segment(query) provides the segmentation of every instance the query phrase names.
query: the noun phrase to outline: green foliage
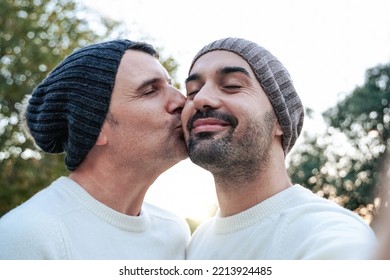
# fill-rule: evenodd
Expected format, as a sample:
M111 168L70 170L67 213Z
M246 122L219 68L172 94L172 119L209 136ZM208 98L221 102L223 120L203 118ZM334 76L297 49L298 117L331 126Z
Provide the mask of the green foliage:
M354 210L364 216L371 216L374 209L375 189L377 184L379 168L382 164L385 151L389 142L390 124L390 111L389 107L390 95L390 64L386 65L380 65L371 69L367 70L364 86L358 87L335 106L327 111L323 115L328 127L324 135L304 135L304 141L291 157L289 173L293 180L302 184L324 197L334 200L341 205L349 209Z
M160 61L161 63L168 72L174 82L176 79L176 73L178 69L178 65L176 61L175 61L173 57L170 56L166 58L161 58L160 56ZM180 90L181 86L179 82L175 82L173 85Z
M370 149L378 145L382 148L389 137L390 125L390 111L389 107L390 95L390 64L388 65L378 66L367 71L366 76L366 81L364 86L356 88L349 97L340 102L336 107L329 110L324 116L330 126L337 128L346 133L347 137L351 140L358 140L365 137L371 136L371 140L366 143L363 141L353 141L356 148L367 150L368 156L378 157L378 153ZM383 148L380 152L383 153Z

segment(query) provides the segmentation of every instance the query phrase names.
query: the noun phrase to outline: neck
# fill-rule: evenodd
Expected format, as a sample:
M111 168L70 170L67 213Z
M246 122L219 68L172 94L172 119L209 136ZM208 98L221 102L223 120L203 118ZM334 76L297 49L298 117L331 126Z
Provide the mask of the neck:
M146 192L161 172L159 172L143 168L126 168L126 170L104 166L104 168L100 168L86 164L79 167L68 176L81 186L92 196L97 200L109 207L121 213L132 216L136 216L140 214L141 209Z
M224 174L213 174L215 182L218 201L219 203L221 216L225 217L237 214L250 208L276 194L293 185L292 184L286 170L284 160L276 162L272 161L267 165L267 167L257 171L255 175L248 176L246 181L242 178L233 177L229 176L230 172L224 172Z

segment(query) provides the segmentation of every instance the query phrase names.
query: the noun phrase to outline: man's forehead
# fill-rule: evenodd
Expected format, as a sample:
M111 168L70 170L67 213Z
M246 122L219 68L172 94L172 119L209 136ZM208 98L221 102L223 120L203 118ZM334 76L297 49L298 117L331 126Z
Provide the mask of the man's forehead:
M155 57L151 55L141 51L135 50L127 50L124 55L122 59L117 73L117 77L121 77L129 81L133 81L137 83L142 83L146 80L154 79L155 78L170 79L169 75L167 71Z
M216 50L206 53L198 58L195 62L190 72L190 75L195 74L200 75L208 73L221 74L219 75L229 74L233 72L241 72L253 77L254 75L252 70L249 64L239 55L235 53L229 51L221 50ZM234 70L241 70L243 71L231 71Z
M201 62L207 61L208 62L216 61L221 62L226 62L247 63L241 56L233 52L225 50L214 50L204 54L197 59L193 65L194 67Z

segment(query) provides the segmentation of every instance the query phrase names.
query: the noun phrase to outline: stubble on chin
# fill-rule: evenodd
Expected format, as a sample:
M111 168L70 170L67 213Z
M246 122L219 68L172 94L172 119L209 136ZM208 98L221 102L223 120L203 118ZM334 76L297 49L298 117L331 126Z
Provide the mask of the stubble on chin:
M221 162L223 162L224 154L225 154L232 137L228 131L228 136L216 138L215 133L211 132L203 132L199 133L195 136L190 137L188 144L188 150L190 159L196 164L202 167L207 170L211 171L218 168L224 168L221 166Z

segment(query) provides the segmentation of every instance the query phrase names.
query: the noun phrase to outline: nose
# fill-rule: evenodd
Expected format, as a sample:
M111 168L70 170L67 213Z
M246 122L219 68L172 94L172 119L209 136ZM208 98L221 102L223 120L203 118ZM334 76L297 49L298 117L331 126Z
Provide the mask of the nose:
M185 97L179 90L172 86L170 86L169 94L170 98L170 101L168 105L168 112L171 114L181 114L183 108L186 101L186 99Z
M219 107L219 100L217 96L216 95L216 89L215 89L208 87L210 86L204 85L193 98L193 103L195 108L200 111L205 111L211 109L215 109Z

